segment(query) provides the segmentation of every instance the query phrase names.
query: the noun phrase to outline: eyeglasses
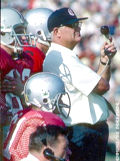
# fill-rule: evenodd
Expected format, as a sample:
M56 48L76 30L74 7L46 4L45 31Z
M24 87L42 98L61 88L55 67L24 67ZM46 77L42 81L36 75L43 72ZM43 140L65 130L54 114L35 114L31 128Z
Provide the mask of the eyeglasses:
M82 24L82 22L76 22L72 24L61 25L60 27L65 26L72 28L75 28L73 29L77 28L81 28Z

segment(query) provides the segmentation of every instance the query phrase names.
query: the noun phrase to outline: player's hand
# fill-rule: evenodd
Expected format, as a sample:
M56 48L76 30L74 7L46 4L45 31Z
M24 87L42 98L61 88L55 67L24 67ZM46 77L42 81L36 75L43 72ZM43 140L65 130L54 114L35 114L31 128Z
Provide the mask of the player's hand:
M20 77L17 73L16 70L13 72L13 77L7 76L6 75L4 82L3 80L1 88L2 92L11 93L12 93L16 95L20 96L24 88L24 85Z

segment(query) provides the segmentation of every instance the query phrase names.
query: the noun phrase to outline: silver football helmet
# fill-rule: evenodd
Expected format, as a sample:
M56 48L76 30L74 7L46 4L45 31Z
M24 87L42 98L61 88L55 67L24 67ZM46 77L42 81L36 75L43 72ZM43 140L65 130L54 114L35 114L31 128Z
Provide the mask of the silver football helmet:
M27 33L31 33L29 34L35 35L36 42L37 40L38 42L48 46L50 46L51 36L50 32L48 31L47 22L48 18L53 11L51 9L45 8L34 8L36 9L32 9L27 12L25 16L26 19L28 23L27 29Z
M4 45L10 47L8 48L13 48L15 52L19 50L22 50L22 47L25 46L31 46L32 42L31 44L31 37L29 35L25 34L25 31L27 26L27 22L24 18L22 14L17 11L16 9L12 8L1 8L1 33L0 31L1 35L1 43Z
M66 118L69 116L71 103L70 100L68 93L65 92L65 87L63 82L61 79L61 78L54 74L45 72L41 72L33 75L26 81L24 88L24 92L25 100L27 105L34 105L38 107L42 110L45 111L52 112L60 114Z

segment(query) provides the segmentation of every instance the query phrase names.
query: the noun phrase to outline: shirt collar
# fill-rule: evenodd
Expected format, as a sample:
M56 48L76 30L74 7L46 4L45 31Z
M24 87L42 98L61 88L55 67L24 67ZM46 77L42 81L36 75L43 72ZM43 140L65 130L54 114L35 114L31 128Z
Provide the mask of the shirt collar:
M29 153L27 158L29 159L29 157L31 161L34 160L35 161L39 161L37 158L30 153Z
M59 44L53 42L52 41L51 46L52 51L53 49L59 51L65 55L66 54L68 54L76 57L76 55L73 51L73 50L70 49Z

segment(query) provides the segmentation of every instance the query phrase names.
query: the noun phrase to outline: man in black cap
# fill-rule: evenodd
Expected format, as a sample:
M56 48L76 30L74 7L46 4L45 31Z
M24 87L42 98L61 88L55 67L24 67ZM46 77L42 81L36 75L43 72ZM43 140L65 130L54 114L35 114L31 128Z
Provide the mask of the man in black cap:
M77 43L79 43L81 39L80 31L83 20L87 20L87 17L82 18L78 18L70 8L62 8L53 12L48 19L48 28L52 35L52 41L51 46L48 51L45 59L43 65L43 71L55 73L61 77L65 84L67 92L69 93L71 101L71 111L69 117L66 119L62 118L70 130L70 145L72 152L71 161L104 161L105 159L106 148L108 139L108 125L105 123L109 115L108 106L105 100L102 96L105 92L109 90L110 68L111 61L116 52L116 49L113 42L109 43L105 42L101 49L100 62L99 67L97 73L92 70L88 67L83 64L76 55L73 50ZM105 49L109 50L108 51L109 55L105 55Z

